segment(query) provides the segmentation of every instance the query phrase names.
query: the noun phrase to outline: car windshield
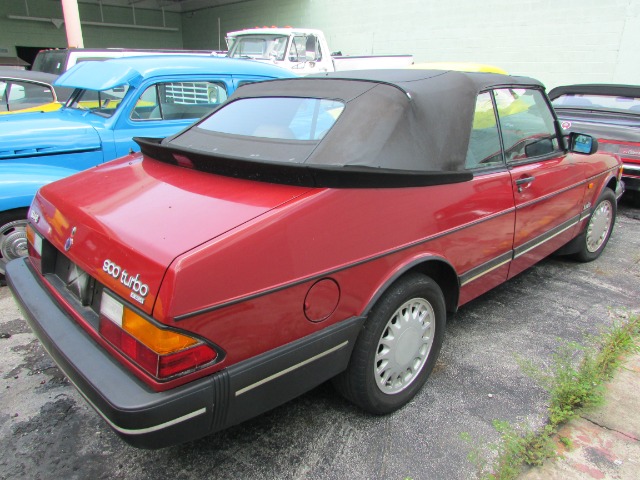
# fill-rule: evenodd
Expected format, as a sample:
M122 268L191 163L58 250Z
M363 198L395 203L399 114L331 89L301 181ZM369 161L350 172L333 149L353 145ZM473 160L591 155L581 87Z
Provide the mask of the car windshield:
M288 37L283 35L253 35L249 36L243 36L235 39L230 49L228 56L232 58L246 58L274 60L280 61L284 60Z
M575 107L589 109L601 109L619 112L630 113L636 113L640 114L640 98L623 96L584 94L565 94L553 100L552 103L554 107L564 108L571 108Z
M333 125L344 109L344 103L335 100L311 98L284 98L262 97L240 99L228 104L198 125L202 129L227 134L286 140L317 141L322 139L327 132Z
M67 103L67 108L89 111L104 117L110 117L114 114L128 90L128 86L121 86L100 91L81 89L77 90Z

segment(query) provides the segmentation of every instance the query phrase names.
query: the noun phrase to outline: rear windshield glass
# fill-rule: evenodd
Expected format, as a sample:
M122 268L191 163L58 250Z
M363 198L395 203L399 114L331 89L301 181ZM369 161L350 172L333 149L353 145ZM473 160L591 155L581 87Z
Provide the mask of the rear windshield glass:
M65 67L67 55L67 51L59 51L51 50L49 51L42 51L38 53L34 61L32 68L33 71L37 71L60 75L65 71Z
M574 107L604 109L613 111L630 112L640 113L640 98L621 96L595 95L590 94L566 94L555 99L552 103L554 107Z
M215 132L236 135L286 140L315 141L321 140L327 132L333 125L344 109L344 103L335 100L311 98L283 98L262 97L240 99L226 105L197 126L202 129Z

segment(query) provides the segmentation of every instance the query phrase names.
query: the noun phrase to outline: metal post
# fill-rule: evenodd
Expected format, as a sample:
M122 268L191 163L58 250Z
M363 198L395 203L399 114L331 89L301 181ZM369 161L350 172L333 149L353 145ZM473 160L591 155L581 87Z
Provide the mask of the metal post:
M70 47L84 48L82 32L80 20L77 0L62 0L62 6L68 45Z

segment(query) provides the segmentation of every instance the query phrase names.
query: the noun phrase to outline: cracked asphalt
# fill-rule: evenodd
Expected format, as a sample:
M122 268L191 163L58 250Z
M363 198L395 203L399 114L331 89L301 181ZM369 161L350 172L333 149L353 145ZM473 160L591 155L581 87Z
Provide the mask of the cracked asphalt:
M528 359L540 367L549 364L552 354L565 342L580 341L640 311L640 210L622 203L614 233L603 255L593 263L583 264L553 256L462 308L448 325L440 360L422 392L406 407L392 415L379 417L365 414L341 398L328 383L268 413L227 430L192 443L156 451L138 450L122 442L87 404L52 362L24 321L7 287L0 287L0 478L58 479L118 479L197 478L220 479L270 478L287 479L467 479L476 476L476 467L466 458L473 445L461 439L461 433L468 433L478 445L497 441L499 436L492 426L494 418L536 427L545 423L546 393L518 368L518 358Z

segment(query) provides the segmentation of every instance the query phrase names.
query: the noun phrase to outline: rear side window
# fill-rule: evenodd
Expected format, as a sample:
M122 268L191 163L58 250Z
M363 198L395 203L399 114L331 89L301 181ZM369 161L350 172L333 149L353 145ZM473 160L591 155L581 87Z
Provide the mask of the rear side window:
M0 92L2 96L2 103L0 106L0 111L14 111L38 106L53 102L55 99L52 89L45 85L24 81L11 81L7 82L0 82Z
M344 103L335 100L311 98L277 98L266 97L262 98L245 98L229 103L197 126L202 129L227 134L286 140L317 141L322 139L327 132L334 124L344 109Z
M551 154L559 150L559 144L555 127L553 115L541 91L517 88L495 89L494 94L504 146L506 162L516 162Z
M138 100L131 114L131 119L135 121L142 120L163 120L196 119L208 114L221 103L227 99L227 93L225 85L213 82L199 81L197 82L170 82L154 84L146 89Z

